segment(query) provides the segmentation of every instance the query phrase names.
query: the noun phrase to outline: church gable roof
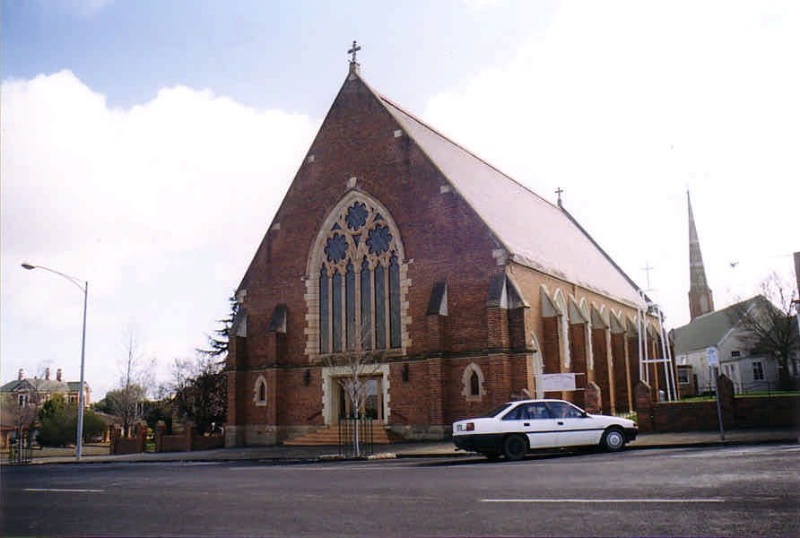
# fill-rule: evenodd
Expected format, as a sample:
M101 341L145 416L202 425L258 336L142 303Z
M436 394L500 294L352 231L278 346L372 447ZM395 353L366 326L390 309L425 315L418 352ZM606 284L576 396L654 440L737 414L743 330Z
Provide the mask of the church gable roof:
M512 261L580 285L585 288L631 304L641 303L638 288L575 220L562 208L549 202L430 127L383 96L376 95L404 130L480 217L509 252Z
M507 259L630 305L641 304L639 289L563 207L554 205L418 119L369 86L361 77L358 70L351 69L311 145L313 153L324 152L324 148L317 148L322 132L334 128L330 123L334 109L338 112L334 121L343 121L337 105L362 87L374 98L378 106L386 111L391 119L438 170L451 187L471 208L507 253ZM252 263L239 287L246 286ZM295 190L294 181L286 196ZM266 244L266 236L259 250Z

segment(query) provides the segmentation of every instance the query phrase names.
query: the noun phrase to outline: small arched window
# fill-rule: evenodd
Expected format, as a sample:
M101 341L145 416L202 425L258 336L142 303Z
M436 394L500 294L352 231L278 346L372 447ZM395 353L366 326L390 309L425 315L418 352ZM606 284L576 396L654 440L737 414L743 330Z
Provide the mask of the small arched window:
M473 371L470 377L470 395L474 397L480 397L480 379L477 372Z
M465 369L462 378L462 395L469 401L478 401L482 400L485 393L485 386L484 388L485 379L481 368L475 363L470 363Z
M256 381L254 389L254 395L253 400L256 406L266 406L267 402L267 386L266 381L263 376L259 376Z

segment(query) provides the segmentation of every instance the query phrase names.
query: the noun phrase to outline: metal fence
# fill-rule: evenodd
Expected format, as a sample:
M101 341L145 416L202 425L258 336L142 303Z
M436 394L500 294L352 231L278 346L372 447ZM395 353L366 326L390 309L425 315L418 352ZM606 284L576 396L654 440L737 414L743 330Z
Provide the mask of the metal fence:
M339 418L338 427L338 439L339 455L347 457L358 456L366 456L374 454L374 446L373 419L362 416L358 417Z
M5 464L26 464L31 462L32 458L32 449L26 438L17 438L16 440L10 441L8 448L2 453L2 462Z
M735 395L745 395L750 394L768 396L768 397L781 395L786 393L785 389L780 391L778 382L770 381L752 381L744 383L733 382ZM715 393L715 388L712 382L710 384L698 386L698 391L697 396L709 396L713 397Z

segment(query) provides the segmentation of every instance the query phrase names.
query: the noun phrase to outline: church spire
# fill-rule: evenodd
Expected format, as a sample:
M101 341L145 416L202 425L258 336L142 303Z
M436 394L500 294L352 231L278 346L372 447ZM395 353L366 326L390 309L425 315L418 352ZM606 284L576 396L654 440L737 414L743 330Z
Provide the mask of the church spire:
M697 232L691 204L690 194L687 190L687 195L689 226L690 275L690 290L688 295L689 299L690 315L692 320L699 316L714 311L713 295L708 285Z

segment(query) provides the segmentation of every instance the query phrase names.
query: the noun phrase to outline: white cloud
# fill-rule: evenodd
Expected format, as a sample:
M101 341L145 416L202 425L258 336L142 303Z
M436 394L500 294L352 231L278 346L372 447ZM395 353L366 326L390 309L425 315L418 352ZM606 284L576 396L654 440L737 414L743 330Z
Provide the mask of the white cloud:
M2 195L3 365L6 372L44 360L77 379L81 301L79 292L54 275L23 271L18 264L26 260L90 281L87 345L87 379L116 380L116 360L123 352L124 332L131 323L141 328L138 337L146 354L158 357L163 366L205 344L203 333L213 331L216 320L227 316L227 298L237 284L278 206L318 125L308 118L275 110L257 111L210 92L178 87L162 89L153 100L129 109L109 109L104 97L94 92L68 71L26 80L9 80L2 84ZM64 334L63 345L45 349L38 333Z
M791 252L797 249L797 201L800 197L800 164L796 158L800 140L800 77L796 69L800 47L800 11L794 3L564 2L545 35L528 43L511 61L479 75L464 86L441 93L430 100L424 118L534 190L554 201L556 187L565 188L565 205L636 281L646 287L645 263L655 267L650 277L655 296L664 306L672 324L688 322L688 239L685 190L690 188L710 284L720 307L737 296L752 294L768 271L791 267ZM740 262L735 270L728 263L736 259Z

